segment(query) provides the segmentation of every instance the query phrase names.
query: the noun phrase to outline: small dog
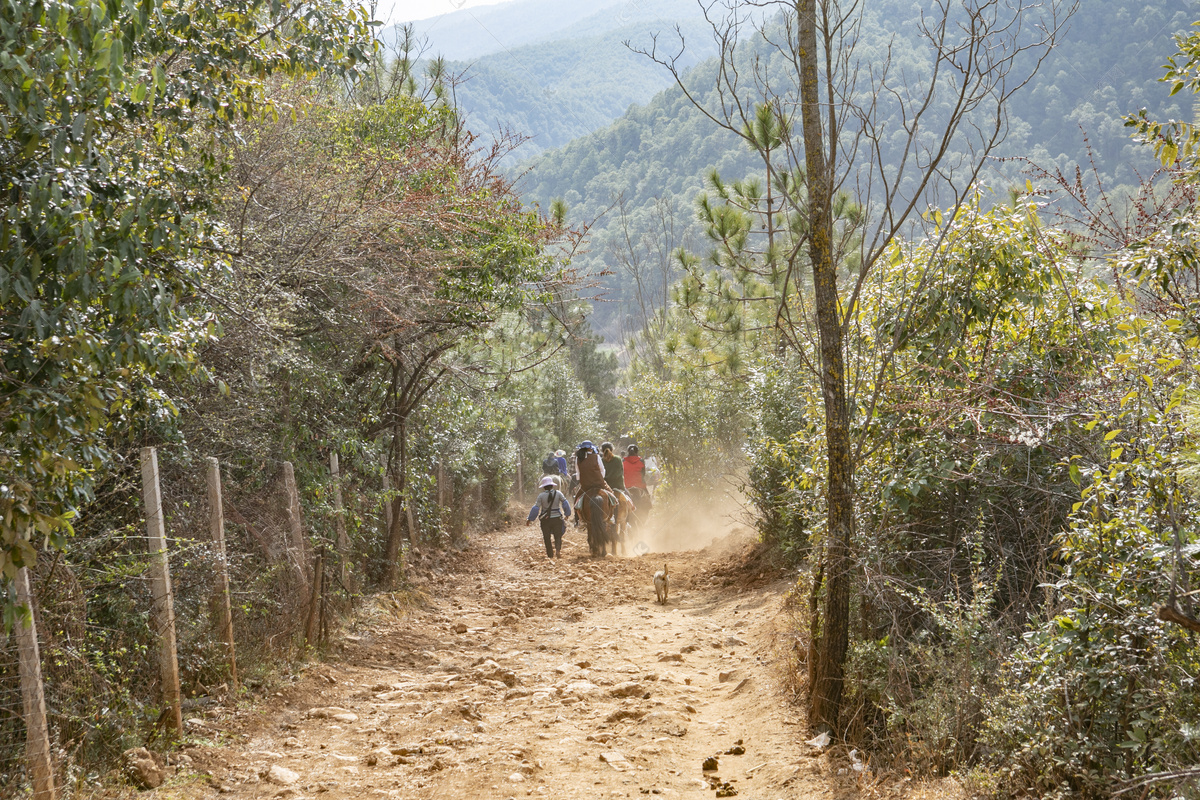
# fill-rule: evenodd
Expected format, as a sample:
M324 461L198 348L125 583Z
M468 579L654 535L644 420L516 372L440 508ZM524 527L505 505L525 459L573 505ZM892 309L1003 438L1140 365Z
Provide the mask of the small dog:
M665 563L663 569L654 574L653 579L657 600L659 604L665 605L668 599L669 583L669 576L668 567Z

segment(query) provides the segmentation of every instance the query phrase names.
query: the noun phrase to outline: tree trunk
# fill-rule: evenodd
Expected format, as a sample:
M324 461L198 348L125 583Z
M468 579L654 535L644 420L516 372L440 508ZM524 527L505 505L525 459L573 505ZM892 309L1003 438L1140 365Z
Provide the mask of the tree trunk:
M391 510L386 552L385 587L394 588L400 560L403 553L403 541L407 534L411 549L415 551L417 544L412 523L412 515L405 499L407 472L407 420L402 417L393 430L394 441L393 448L398 458L390 463L390 470L395 496L391 503Z
M810 219L809 255L813 274L816 318L820 342L822 390L825 410L828 463L827 507L828 525L825 565L826 593L819 641L813 643L815 662L809 700L810 723L836 730L843 685L843 664L848 647L850 559L853 512L852 465L841 328L833 249L832 194L829 164L825 153L816 32L817 0L798 0L801 111Z

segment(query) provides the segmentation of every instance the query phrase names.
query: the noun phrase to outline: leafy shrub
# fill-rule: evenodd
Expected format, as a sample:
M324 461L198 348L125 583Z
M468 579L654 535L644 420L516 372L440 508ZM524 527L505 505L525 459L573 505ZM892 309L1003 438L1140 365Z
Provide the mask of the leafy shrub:
M1056 613L1031 625L1004 666L1006 690L991 703L983 739L992 750L991 763L1006 778L1008 791L1046 797L1105 797L1120 781L1196 763L1200 756L1200 685L1200 650L1193 638L1156 620L1154 607L1172 594L1175 512L1181 499L1164 456L1154 450L1130 456L1117 447L1109 467L1095 470L1067 530L1057 540L1063 572L1053 587L1059 604ZM1195 542L1195 528L1178 531L1190 543Z

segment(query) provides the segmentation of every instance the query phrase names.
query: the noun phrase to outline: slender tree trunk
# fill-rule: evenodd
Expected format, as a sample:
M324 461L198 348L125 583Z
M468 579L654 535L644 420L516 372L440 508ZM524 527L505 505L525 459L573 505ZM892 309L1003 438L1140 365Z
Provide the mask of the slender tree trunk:
M798 0L801 113L805 154L810 221L809 254L813 272L816 316L820 342L822 391L825 409L828 462L828 539L825 564L826 593L819 642L813 642L815 663L809 701L810 722L836 730L843 686L843 664L848 647L850 560L853 513L852 464L846 394L845 373L835 266L833 256L832 191L829 164L825 153L816 32L817 0Z
M386 552L385 587L394 588L402 553L402 549L407 519L404 495L406 487L407 457L406 441L407 431L406 422L402 417L393 430L394 443L393 447L398 457L390 463L391 483L396 495L391 501L391 509ZM416 545L409 531L410 545Z

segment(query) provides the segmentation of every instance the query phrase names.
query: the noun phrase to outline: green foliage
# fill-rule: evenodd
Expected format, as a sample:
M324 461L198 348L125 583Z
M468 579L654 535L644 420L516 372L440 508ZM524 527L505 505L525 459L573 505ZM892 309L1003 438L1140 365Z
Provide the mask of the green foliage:
M660 380L652 375L642 375L633 382L625 399L626 418L630 421L630 433L638 443L641 453L661 456L665 469L664 485L669 494L686 497L706 497L723 479L738 472L743 460L740 450L746 419L737 396L711 383L689 380Z
M972 763L980 751L979 733L987 703L999 688L997 656L1004 646L1002 632L993 615L997 576L985 574L987 557L980 534L972 538L971 583L954 586L943 600L930 597L923 585L911 591L896 587L921 619L915 630L904 632L895 629L880 637L863 637L853 645L847 664L851 717L857 720L851 735L867 744L871 752L896 757L896 764L923 774L945 775L963 764Z
M1056 541L1063 566L1055 584L1054 608L1022 637L1006 667L1009 689L994 700L984 741L1000 756L992 760L1014 791L1032 791L1043 797L1103 797L1120 781L1195 764L1200 755L1200 743L1194 733L1200 723L1200 690L1195 677L1200 666L1200 647L1181 630L1165 628L1151 613L1156 604L1173 593L1172 576L1179 569L1194 571L1197 536L1194 527L1179 517L1182 504L1196 501L1181 493L1173 477L1174 467L1154 440L1154 425L1128 447L1115 447L1112 459L1091 471L1068 529ZM1174 563L1173 539L1178 533L1190 555L1183 564Z
M1136 113L1124 117L1126 127L1134 130L1137 138L1151 147L1163 166L1170 167L1180 161L1193 167L1200 154L1200 131L1194 123L1174 119L1164 122L1151 118L1149 109L1143 108ZM1159 80L1170 85L1170 94L1174 96L1185 90L1193 96L1200 91L1200 32L1194 31L1186 34L1180 33L1175 36L1176 53L1170 57ZM1188 178L1193 181L1198 175L1193 168L1188 173ZM1199 26L1200 22L1192 22L1193 26Z
M61 548L75 510L90 497L94 471L108 459L106 434L144 418L167 418L175 411L155 381L193 369L196 346L213 338L214 319L182 301L215 266L221 243L208 211L212 179L219 171L211 146L233 120L263 110L265 80L277 74L298 75L325 68L349 76L366 54L366 15L337 1L314 4L210 4L189 11L151 2L98 4L39 0L10 3L0 10L0 100L6 108L0 172L5 203L0 223L0 360L4 366L0 408L5 434L0 456L0 569L7 578L35 559L35 536Z

